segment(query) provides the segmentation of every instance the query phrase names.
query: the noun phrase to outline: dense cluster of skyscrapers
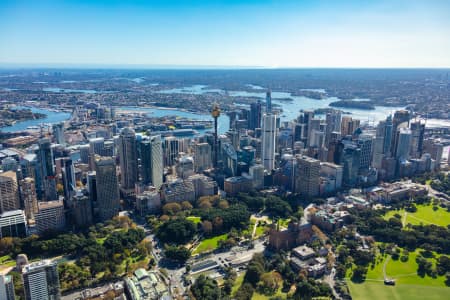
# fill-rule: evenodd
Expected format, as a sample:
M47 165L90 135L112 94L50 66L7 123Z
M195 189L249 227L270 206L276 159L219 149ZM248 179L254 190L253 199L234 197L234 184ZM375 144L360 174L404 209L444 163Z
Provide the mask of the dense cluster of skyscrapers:
M268 90L265 102L258 100L247 108L229 112L230 130L224 134L218 134L216 123L221 114L217 105L211 111L216 124L214 132L192 138L162 137L150 131L136 133L131 122L115 120L113 109L99 114L103 129L87 132L84 144L67 144L64 124L55 124L50 134L43 134L36 144L24 149L9 148L0 150L0 237L13 236L22 237L32 233L41 234L49 230L80 229L96 222L105 221L117 215L122 208L134 209L143 216L158 212L164 203L188 201L195 202L200 196L215 195L221 190L231 196L254 189L273 188L283 191L289 191L308 198L332 194L341 189L373 184L380 180L388 180L438 169L444 146L426 133L423 121L413 119L407 110L397 111L376 126L362 125L360 121L333 109L319 117L312 111L304 111L293 121L281 123L279 111L272 104L271 94ZM31 295L52 295L56 293L48 282L54 282L57 275L51 262L43 262L23 268L28 299L39 299ZM0 296L8 294L10 278L0 276ZM35 289L36 284L45 283L49 286L48 290Z
M35 145L20 151L5 148L1 157L0 190L1 236L21 236L31 233L39 234L51 229L77 228L113 218L124 207L137 209L141 214L156 212L162 204L172 201L192 200L203 195L216 194L219 188L229 194L267 187L272 187L310 197L330 194L344 188L371 184L381 179L388 180L434 170L439 167L443 148L439 141L426 136L424 121L412 119L409 111L401 110L383 120L375 127L361 124L360 120L331 109L324 115L317 115L312 111L304 111L293 121L281 123L279 112L272 105L271 94L268 90L265 101L258 100L245 109L227 112L230 118L230 130L224 134L218 134L217 130L199 137L187 138L153 135L151 130L136 134L131 121L115 120L111 110L98 120L105 126L86 135L86 144L70 145L66 142L65 124L54 124L51 134L43 135ZM220 116L220 109L215 104L211 113L216 121Z

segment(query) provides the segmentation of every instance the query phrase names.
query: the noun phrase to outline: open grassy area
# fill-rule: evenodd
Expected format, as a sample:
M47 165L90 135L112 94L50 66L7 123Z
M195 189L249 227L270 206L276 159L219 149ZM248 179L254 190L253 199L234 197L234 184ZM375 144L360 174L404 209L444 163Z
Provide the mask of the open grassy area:
M231 295L235 295L234 294L239 288L242 284L244 279L245 273L242 273L238 275L234 283L232 290Z
M348 284L352 298L356 300L368 300L372 299L376 300L381 299L397 299L420 300L425 299L430 300L447 299L448 295L448 287L442 287L404 284L393 286L387 286L382 283L384 282L375 282L369 281L362 284L356 284L350 281L349 280Z
M283 218L282 218L278 220L278 225L279 223L280 228L287 228L290 221L290 218L285 219Z
M227 236L227 234L223 234L221 235L202 240L195 250L194 250L192 254L197 254L208 251L211 251L217 248L218 246L218 242L221 240L226 240Z
M351 295L355 299L409 299L445 299L448 291L448 287L446 287L444 282L445 278L441 276L434 278L428 276L422 277L417 275L418 266L415 260L420 250L410 253L408 261L404 262L397 260L390 259L386 265L386 274L388 278L396 279L396 286L388 286L384 285L383 266L389 255L382 256L381 254L377 256L377 262L373 268L369 267L365 282L361 283L355 283L348 279L347 280ZM433 258L433 264L437 263Z
M0 257L0 269L3 268L12 267L16 265L16 261L12 259L9 255L5 255Z
M413 225L417 225L421 224L421 223L425 225L432 224L445 227L450 224L450 214L447 210L440 207L435 211L433 209L433 204L427 205L417 205L417 211L414 213L407 212L403 209L399 210L393 210L388 212L383 218L388 219L392 217L396 214L402 215L402 223L405 219L405 213L406 215L406 220L405 224L409 223Z
M254 239L255 237L255 239L258 238L264 234L265 232L266 227L261 225L259 226L257 226L255 233Z
M197 224L201 222L201 218L197 216L188 216L186 219L193 222L193 223Z

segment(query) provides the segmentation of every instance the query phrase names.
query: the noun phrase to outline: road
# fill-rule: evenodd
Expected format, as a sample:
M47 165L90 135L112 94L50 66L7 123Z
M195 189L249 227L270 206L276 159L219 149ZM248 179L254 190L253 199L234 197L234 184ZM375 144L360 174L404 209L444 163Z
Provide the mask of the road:
M334 267L333 267L330 273L331 274L329 274L325 276L323 281L328 284L331 290L334 297L334 298L339 300L342 299L335 289L335 277L336 271Z

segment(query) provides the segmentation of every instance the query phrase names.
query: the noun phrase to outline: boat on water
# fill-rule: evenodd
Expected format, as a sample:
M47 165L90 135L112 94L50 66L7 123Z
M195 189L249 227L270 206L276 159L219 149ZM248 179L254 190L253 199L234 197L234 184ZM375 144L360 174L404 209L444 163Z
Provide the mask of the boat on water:
M26 128L26 129L31 130L37 130L40 128L37 126L29 126L27 127Z

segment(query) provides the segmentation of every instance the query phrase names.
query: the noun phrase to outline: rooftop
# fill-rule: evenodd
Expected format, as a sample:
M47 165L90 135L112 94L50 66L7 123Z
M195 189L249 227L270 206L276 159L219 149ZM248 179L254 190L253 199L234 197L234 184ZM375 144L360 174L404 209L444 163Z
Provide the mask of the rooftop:
M47 266L51 266L56 265L56 262L54 262L48 259L44 260L42 260L35 262L33 262L29 264L24 266L22 272L25 273L31 272Z

